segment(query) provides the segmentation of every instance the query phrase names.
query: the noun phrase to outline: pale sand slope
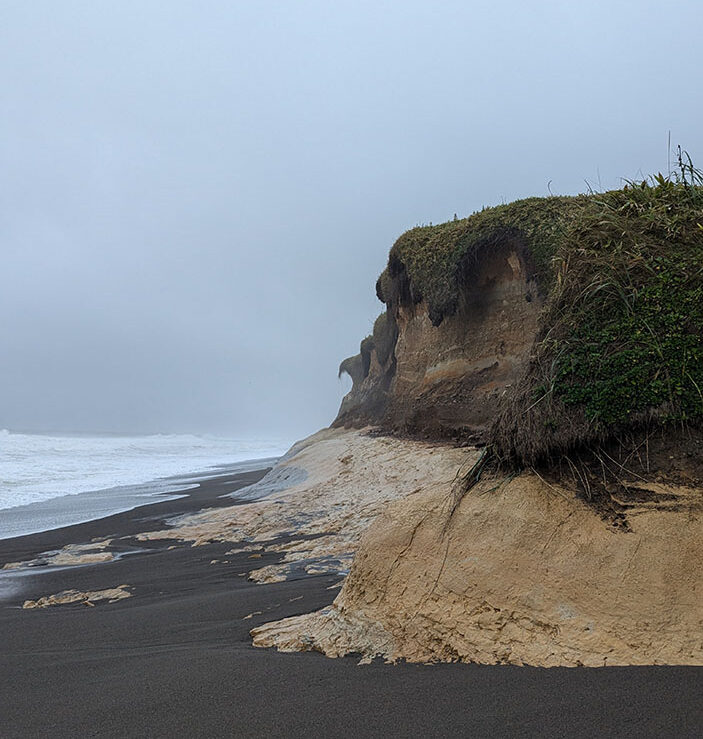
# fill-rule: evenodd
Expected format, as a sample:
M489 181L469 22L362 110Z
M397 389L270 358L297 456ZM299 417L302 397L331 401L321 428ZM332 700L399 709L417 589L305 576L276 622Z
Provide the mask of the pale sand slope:
M306 467L311 478L277 499L285 500L287 514L267 501L255 526L250 515L242 529L271 535L293 511L311 515L305 531L333 531L350 553L360 531L383 508L362 539L350 573L331 608L269 624L253 630L254 644L288 651L317 649L332 657L352 653L413 661L454 660L541 665L703 664L703 524L700 489L667 488L679 498L676 510L635 509L628 514L631 532L617 531L571 493L547 484L529 473L508 481L484 480L466 495L449 521L449 486L459 465L475 458L476 452L339 432L331 437L324 434L287 462Z
M232 541L238 544L232 552L251 551L253 559L262 551L284 552L282 563L252 570L250 577L259 582L275 582L301 572L346 575L362 534L372 520L393 502L419 490L448 488L458 468L467 457L467 451L440 445L369 436L364 432L339 429L326 429L297 444L259 483L238 491L236 498L249 497L253 502L225 508L211 509L174 520L172 529L144 533L137 538L144 540L171 538L201 544L213 541ZM292 541L279 542L280 536L292 536Z

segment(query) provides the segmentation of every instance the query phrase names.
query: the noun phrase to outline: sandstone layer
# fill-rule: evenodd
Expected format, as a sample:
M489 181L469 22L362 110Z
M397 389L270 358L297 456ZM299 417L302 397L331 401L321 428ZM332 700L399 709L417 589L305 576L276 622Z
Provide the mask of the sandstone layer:
M434 448L434 460L441 462L432 479L419 480L386 505L364 535L343 588L330 608L259 627L252 632L255 646L273 646L285 651L316 649L332 657L357 652L367 660L379 655L389 660L507 663L553 666L649 664L703 664L703 492L696 488L659 485L654 496L668 503L645 502L628 508L628 530L615 527L570 491L546 482L536 475L524 473L515 478L484 480L469 491L452 513L451 482L458 468L456 450ZM386 439L364 439L363 453L380 481L402 473L403 461L374 452L373 445L383 448ZM360 494L367 482L350 475L344 485ZM347 454L355 456L360 437L347 436ZM476 451L464 451L463 463L476 460ZM411 459L418 465L420 456L429 452L415 449Z
M537 320L543 302L532 274L529 257L519 241L508 240L482 256L462 278L458 303L453 314L444 316L439 324L433 321L428 304L422 300L417 301L409 294L403 267L394 278L398 286L393 299L387 298L387 313L369 341L362 343L360 355L344 361L339 369L351 375L353 387L344 399L334 426L379 425L386 429L435 438L445 437L480 438L496 412L501 397L522 375L537 333Z

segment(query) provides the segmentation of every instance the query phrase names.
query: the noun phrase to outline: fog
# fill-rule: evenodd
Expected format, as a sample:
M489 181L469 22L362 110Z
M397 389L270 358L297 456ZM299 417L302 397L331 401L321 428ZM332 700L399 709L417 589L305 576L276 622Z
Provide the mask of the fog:
M328 2L95 2L2 0L0 10L0 428L40 431L191 432L246 435L302 436L330 423L350 382L336 378L339 361L355 352L381 309L373 288L395 237L418 223L439 222L515 198L617 187L625 179L667 169L668 138L703 159L700 31L703 12L698 2Z

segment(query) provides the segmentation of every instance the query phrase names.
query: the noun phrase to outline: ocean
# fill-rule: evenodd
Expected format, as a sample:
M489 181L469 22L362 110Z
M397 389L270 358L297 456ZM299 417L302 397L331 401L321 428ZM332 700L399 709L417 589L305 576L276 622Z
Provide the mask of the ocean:
M290 440L240 439L193 435L157 435L135 436L101 435L46 435L18 433L0 429L0 539L82 522L130 509L138 505L165 499L163 493L175 494L193 486L192 475L211 476L228 467L252 468L246 462L250 460L269 460L281 456L290 446Z

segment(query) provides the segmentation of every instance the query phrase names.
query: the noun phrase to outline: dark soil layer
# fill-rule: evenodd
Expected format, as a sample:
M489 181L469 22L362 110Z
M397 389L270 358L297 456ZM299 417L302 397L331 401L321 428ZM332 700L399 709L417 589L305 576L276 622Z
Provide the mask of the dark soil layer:
M330 588L337 578L321 576L268 585L255 585L242 576L253 565L246 555L224 556L231 545L216 544L193 548L165 540L113 563L33 573L22 580L25 590L0 603L0 733L1 737L350 736L621 736L699 736L703 718L703 668L674 667L578 669L549 669L463 665L357 665L354 659L331 660L314 653L286 655L250 646L249 630L260 623L324 607L338 591ZM207 506L236 504L232 499L217 497L261 476L259 472L205 481L184 499L146 506L98 521L0 543L0 565L70 543L86 542L96 536L126 536L163 526L163 517ZM21 610L21 601L69 588L100 589L125 583L132 587L132 597L118 602L54 607L43 610ZM264 555L256 567L275 561L275 555ZM126 550L135 542L126 539L120 547Z
M541 469L537 469L545 478L572 490L603 517L619 529L630 530L628 513L644 508L671 511L687 510L692 515L703 514L703 431L697 428L673 429L656 428L650 433L630 434L600 445L573 451ZM674 493L660 492L650 487L653 482L689 488L692 496L680 501Z

